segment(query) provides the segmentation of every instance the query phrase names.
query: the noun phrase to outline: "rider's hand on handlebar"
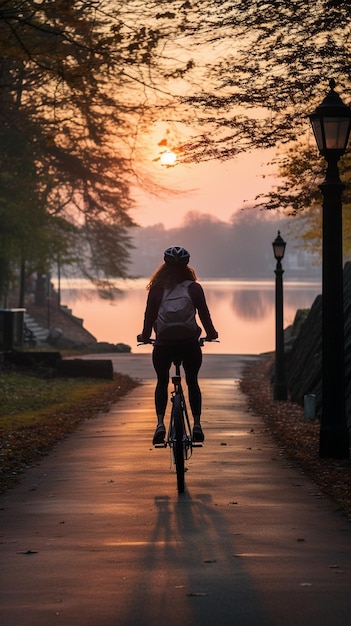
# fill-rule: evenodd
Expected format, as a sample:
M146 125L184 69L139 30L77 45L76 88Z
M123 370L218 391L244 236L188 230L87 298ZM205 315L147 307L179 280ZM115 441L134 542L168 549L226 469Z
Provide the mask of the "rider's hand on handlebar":
M210 336L207 335L204 339L204 341L209 341L207 342L214 341L217 339L218 339L218 334L217 331L214 335Z
M154 339L148 338L149 339L145 339L142 333L137 335L137 342L140 344L151 344L153 345L155 343Z

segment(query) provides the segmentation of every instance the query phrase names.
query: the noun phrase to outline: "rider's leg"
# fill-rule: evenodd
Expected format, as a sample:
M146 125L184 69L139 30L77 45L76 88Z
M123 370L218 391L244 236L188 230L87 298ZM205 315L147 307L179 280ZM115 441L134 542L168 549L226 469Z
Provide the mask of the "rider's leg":
M157 377L157 382L155 390L155 403L156 413L159 419L163 421L166 409L168 397L169 369L170 371L171 360L166 349L162 346L154 346L152 357L152 361Z
M183 365L186 377L186 381L188 386L189 401L194 421L194 426L200 426L202 403L202 399L201 390L198 381L198 375L202 362L202 352L200 347L197 342L187 348L184 354Z
M157 382L155 390L155 406L157 418L157 425L153 442L158 443L162 441L165 435L164 420L168 397L169 370L171 364L171 360L168 355L166 350L161 346L154 346L152 358L153 363L157 376Z

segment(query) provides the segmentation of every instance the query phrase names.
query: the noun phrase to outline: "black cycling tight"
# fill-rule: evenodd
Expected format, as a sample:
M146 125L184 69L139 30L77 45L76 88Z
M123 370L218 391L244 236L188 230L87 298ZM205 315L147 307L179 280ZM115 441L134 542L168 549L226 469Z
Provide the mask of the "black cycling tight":
M157 383L155 391L155 404L157 416L164 416L166 409L168 397L169 372L172 363L175 358L181 359L184 368L186 381L188 388L189 402L193 416L201 416L201 391L198 382L198 373L202 363L202 352L200 347L198 341L187 343L176 347L165 345L155 345L153 351L152 359L154 368L157 375Z

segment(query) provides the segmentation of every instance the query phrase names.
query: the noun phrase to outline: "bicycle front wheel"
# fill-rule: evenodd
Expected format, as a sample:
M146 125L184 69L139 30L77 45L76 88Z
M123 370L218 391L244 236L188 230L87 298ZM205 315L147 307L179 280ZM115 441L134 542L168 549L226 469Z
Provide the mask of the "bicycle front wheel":
M183 494L185 485L184 476L185 472L184 463L184 451L183 438L184 434L183 421L183 413L180 395L176 394L173 398L172 415L172 422L174 426L173 453L176 467L177 483L178 492Z

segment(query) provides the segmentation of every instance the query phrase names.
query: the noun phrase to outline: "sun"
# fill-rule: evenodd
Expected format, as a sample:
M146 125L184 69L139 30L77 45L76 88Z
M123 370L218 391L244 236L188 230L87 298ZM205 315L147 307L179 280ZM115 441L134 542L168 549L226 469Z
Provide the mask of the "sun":
M168 149L167 149L160 155L161 164L167 166L171 166L175 165L177 158L176 154L172 151Z

